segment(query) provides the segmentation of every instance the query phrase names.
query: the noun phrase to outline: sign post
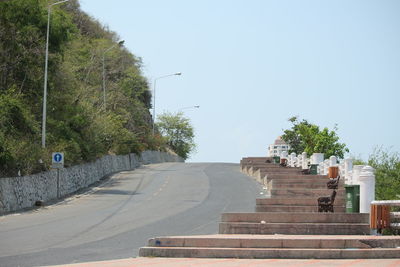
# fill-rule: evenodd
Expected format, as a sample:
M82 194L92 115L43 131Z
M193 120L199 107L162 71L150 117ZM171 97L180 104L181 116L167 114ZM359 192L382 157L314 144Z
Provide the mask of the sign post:
M59 170L62 168L64 168L64 153L60 152L53 152L52 155L52 164L51 168L57 169L57 198L60 198L60 183Z

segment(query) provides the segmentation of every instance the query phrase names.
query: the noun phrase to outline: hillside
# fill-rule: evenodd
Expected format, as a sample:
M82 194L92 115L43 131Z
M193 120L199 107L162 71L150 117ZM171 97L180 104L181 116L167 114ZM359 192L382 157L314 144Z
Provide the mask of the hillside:
M16 0L0 2L0 173L0 177L30 174L48 169L53 151L64 151L67 166L93 160L105 154L123 154L131 152L137 153L147 149L156 150L165 150L163 137L151 135L152 120L149 110L151 106L151 95L148 82L141 72L141 60L118 43L119 37L80 9L79 2L75 0L52 6L50 23L47 98L46 147L42 148L41 142L46 32L48 12L46 0ZM103 56L104 58L105 96L103 89Z

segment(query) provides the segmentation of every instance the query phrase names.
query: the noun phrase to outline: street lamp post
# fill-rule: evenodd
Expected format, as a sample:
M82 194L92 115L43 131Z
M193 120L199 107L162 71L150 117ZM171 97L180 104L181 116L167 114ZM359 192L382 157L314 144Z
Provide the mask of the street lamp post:
M117 43L113 45L107 49L103 51L102 64L102 76L103 94L103 102L104 110L106 110L106 91L105 74L105 57L106 53L112 49L116 46L119 45L119 46L123 45L124 41L125 40L122 40Z
M180 108L178 111L181 112L182 110L196 108L200 108L200 106L198 105L194 106L192 106Z
M46 131L47 101L47 88L48 58L49 37L50 22L51 8L51 7L55 5L57 5L68 1L70 0L65 0L57 2L56 2L52 4L48 5L48 17L47 26L46 41L45 62L44 83L43 105L42 122L42 148L45 148L46 144Z
M168 77L178 75L178 76L182 74L181 72L176 72L178 73L175 73L158 77L154 79L153 96L153 127L152 132L154 137L155 131L155 121L156 111L155 113L156 107L156 100L155 102L156 96L156 84L157 80Z

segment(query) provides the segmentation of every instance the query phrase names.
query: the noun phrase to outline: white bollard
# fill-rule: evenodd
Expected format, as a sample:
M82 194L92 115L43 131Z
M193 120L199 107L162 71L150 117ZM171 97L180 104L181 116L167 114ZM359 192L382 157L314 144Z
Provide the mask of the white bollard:
M340 177L344 177L342 178L343 180L345 176L344 161L344 160L339 160L339 173Z
M319 169L318 174L323 175L325 175L325 171L324 162L320 162L318 166L318 171Z
M304 152L302 154L302 169L308 169L308 163L307 154L308 153Z
M290 155L290 167L295 167L294 162L295 164L295 160L294 160L296 156L296 155L293 151Z
M328 170L330 165L330 161L327 159L325 160L324 161L324 175L327 175L328 174Z
M370 166L367 166L363 167L359 175L360 193L360 213L370 213L370 208L371 202L375 200L375 178L374 169Z
M296 167L301 167L302 165L302 159L303 161L302 156L303 155L298 155L297 158Z
M336 166L337 166L337 160L336 156L331 156L329 159L329 167Z
M311 164L318 164L324 161L324 153L313 153L313 155L311 157Z
M365 165L355 165L353 166L352 175L352 183L357 185L358 184L359 186L359 176L362 169Z
M345 180L345 184L352 185L353 183L352 178L350 172L352 171L353 167L353 160L349 158L350 159L345 159L344 164L344 169L345 175L344 173Z

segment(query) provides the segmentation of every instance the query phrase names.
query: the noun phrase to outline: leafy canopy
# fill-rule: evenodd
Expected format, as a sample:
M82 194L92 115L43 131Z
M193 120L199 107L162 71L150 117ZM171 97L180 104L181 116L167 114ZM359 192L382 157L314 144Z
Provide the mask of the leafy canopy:
M400 199L400 154L397 152L392 152L388 150L378 146L370 156L368 161L368 165L372 166L375 170L376 184L376 200L385 200Z
M288 120L292 123L291 129L284 130L284 135L283 133L282 138L290 147L289 152L298 154L305 152L309 155L316 153L324 153L325 158L328 158L333 155L343 159L344 153L349 151L345 144L339 142L339 138L336 133L338 129L336 125L331 131L327 128L320 130L319 126L312 124L306 120L299 121L297 116L292 117Z
M189 119L184 117L182 111L175 114L169 112L161 114L158 118L157 127L161 134L167 139L167 143L171 148L177 154L184 159L187 159L191 153L195 151L194 134L194 130L190 123Z

